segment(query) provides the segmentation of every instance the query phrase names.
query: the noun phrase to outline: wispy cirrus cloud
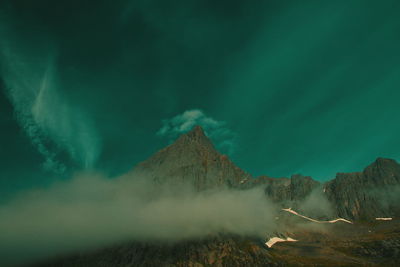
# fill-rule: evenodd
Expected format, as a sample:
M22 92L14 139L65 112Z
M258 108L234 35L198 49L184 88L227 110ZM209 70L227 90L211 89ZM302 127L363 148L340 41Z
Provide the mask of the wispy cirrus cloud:
M202 110L198 109L187 110L171 118L163 120L162 124L163 124L162 128L157 132L157 135L169 138L170 141L176 139L179 135L189 131L195 126L198 125L202 126L207 136L212 139L214 143L219 150L224 153L231 154L234 152L234 141L236 134L231 130L227 127L227 123L223 121L219 121L213 118L206 115Z
M11 102L18 122L40 154L44 157L43 168L58 173L62 173L68 168L59 155L66 153L80 168L87 169L93 168L101 152L101 146L100 137L89 114L82 108L68 98L65 93L68 89L62 82L57 56L56 48L49 45L49 51L33 51L31 55L25 51L24 45L15 45L13 36L2 29L0 36L4 40L0 45L0 75L4 83L5 91Z

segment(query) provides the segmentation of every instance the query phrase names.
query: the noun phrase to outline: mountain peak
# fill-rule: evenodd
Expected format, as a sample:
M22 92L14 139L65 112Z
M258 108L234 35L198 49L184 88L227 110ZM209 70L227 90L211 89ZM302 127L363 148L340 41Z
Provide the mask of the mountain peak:
M151 157L137 166L134 171L143 175L147 175L153 180L162 183L167 183L171 185L188 184L194 185L195 189L200 191L206 189L225 186L237 186L243 180L249 177L249 175L232 163L227 156L221 155L215 148L211 141L200 126L195 126L192 130L180 136L177 141L156 153Z
M385 170L389 171L395 169L399 169L400 166L399 165L395 160L386 158L378 157L374 162L367 167L365 168L364 172L370 172L378 170Z
M211 150L215 150L214 146L211 141L206 135L202 127L198 125L197 125L190 131L184 134L182 134L172 146L180 146L183 148L189 149L194 146L198 146Z
M193 139L201 139L205 138L208 139L208 138L205 133L203 129L200 125L195 125L192 130L183 135Z
M375 164L395 164L396 162L395 160L387 158L378 157L375 161Z
M196 125L196 127L195 125L191 131L192 132L196 134L203 135L205 135L203 128L199 125Z

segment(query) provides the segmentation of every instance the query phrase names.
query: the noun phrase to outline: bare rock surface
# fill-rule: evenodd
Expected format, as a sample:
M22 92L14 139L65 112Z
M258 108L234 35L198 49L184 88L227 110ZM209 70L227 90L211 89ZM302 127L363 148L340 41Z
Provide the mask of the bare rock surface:
M200 126L196 126L193 130L183 135L174 143L156 153L147 160L138 164L133 171L133 175L137 174L151 179L160 184L168 183L170 185L188 184L193 186L198 191L215 188L229 187L229 188L238 186L242 180L250 178L250 175L245 172L238 167L225 155L220 154L214 147Z
M389 159L379 158L361 172L347 173L338 173L335 179L326 183L324 186L329 199L337 210L339 216L357 220L372 220L378 217L395 217L399 215L400 187L400 166L396 161Z

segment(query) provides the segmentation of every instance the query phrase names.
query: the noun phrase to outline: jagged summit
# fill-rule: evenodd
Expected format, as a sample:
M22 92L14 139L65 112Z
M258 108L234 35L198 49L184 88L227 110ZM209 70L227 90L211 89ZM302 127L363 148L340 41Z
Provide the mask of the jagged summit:
M374 162L367 167L365 168L363 172L368 176L382 176L382 174L388 174L388 176L392 176L393 177L398 179L396 179L399 183L400 181L400 176L396 177L400 172L400 166L395 160L386 158L377 158Z
M196 125L193 129L186 134L186 136L194 138L202 138L206 137L205 133L203 129L200 125Z
M197 190L201 190L218 187L234 187L240 184L240 181L246 179L250 176L231 162L229 158L225 155L220 154L215 148L211 141L200 126L195 126L192 130L187 133L181 135L174 143L159 151L145 161L137 165L133 172L136 174L148 176L148 178L160 183L167 183L171 185L190 184L194 186Z
M398 212L393 205L394 200L387 196L393 195L393 190L400 187L400 166L394 159L381 158L377 158L373 163L368 166L361 172L345 173L338 173L336 178L326 183L325 188L328 196L338 211L339 216L355 219L372 219L376 217L389 217Z
M197 125L190 131L186 133L181 135L176 141L176 142L171 145L172 147L177 146L183 146L188 149L194 146L203 146L205 150L206 149L215 150L214 146L211 141L206 135L205 132L201 126Z
M395 163L397 164L396 160L387 158L379 157L375 160L375 163Z
M203 129L200 125L195 125L192 130L180 136L181 137L177 140L182 139L189 139L201 141L202 140L209 140L205 133Z
M371 168L384 168L398 166L399 164L395 161L397 160L386 158L378 157L377 159L368 166L365 169L365 170Z

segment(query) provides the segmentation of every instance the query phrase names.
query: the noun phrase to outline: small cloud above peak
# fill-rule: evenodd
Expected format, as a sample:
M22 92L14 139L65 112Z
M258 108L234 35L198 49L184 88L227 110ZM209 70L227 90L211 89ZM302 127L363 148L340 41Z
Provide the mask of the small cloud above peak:
M184 111L184 112L169 119L162 120L163 125L157 133L158 136L167 137L171 141L172 141L182 134L188 132L192 130L200 130L204 132L214 143L219 150L224 153L232 154L233 150L234 142L233 142L235 135L231 130L227 128L225 121L219 121L211 117L208 117L202 110L198 109Z
M198 109L194 109L192 110L188 110L172 118L163 121L163 127L159 130L158 135L169 135L173 134L175 135L184 133L191 130L196 126L203 126L204 128L217 127L221 123L205 115L204 112Z

